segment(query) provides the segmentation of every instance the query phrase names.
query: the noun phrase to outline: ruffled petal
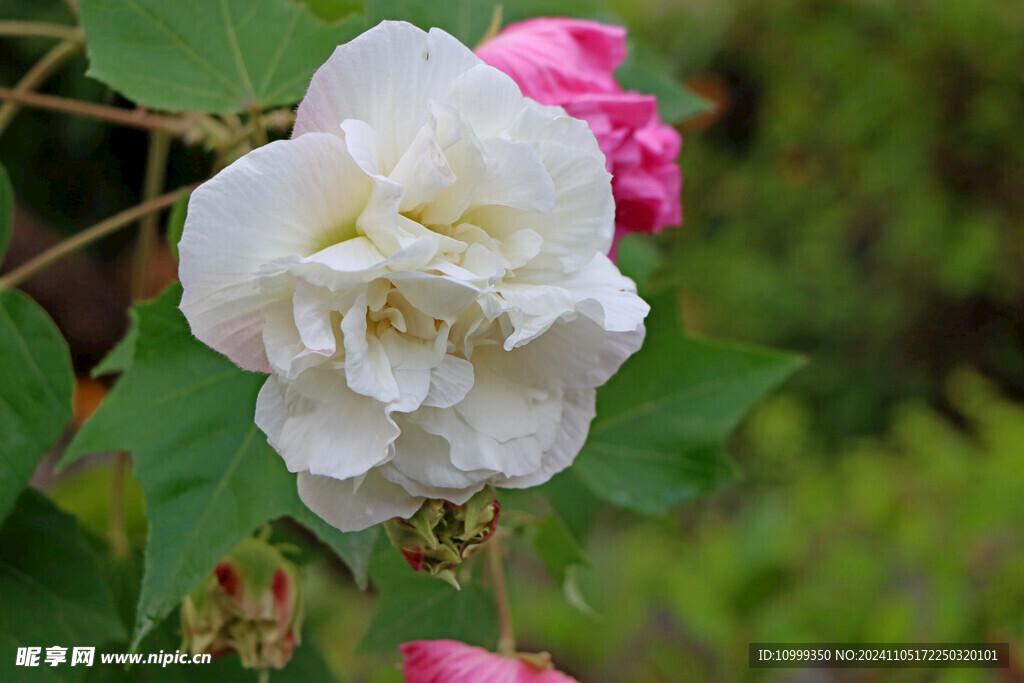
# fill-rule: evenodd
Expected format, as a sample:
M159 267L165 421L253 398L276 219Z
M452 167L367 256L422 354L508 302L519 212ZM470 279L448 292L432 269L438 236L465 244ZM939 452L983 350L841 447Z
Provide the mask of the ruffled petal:
M181 306L194 334L205 343L224 354L245 369L264 371L270 370L263 347L260 309L267 301L257 282L261 269L269 262L288 256L306 257L326 246L355 235L355 223L368 198L372 183L350 157L343 143L332 136L316 134L301 140L273 142L239 159L193 192L179 250L181 259L179 274L184 290ZM333 191L338 187L346 187L346 192Z
M374 469L361 476L343 480L328 476L318 476L305 472L300 472L297 479L298 493L303 502L314 512L334 527L346 532L359 531L394 517L408 518L419 509L426 498L409 495L401 486L389 482L378 470Z
M342 373L308 371L285 383L275 375L270 376L259 393L256 410L256 423L266 434L270 443L283 457L289 470L294 472L309 471L313 474L345 479L362 475L390 457L393 442L400 432L378 402L349 390Z
M350 42L338 47L330 58L314 73L308 92L298 107L293 136L303 136L311 132L340 133L340 124L348 118L367 122L378 135L380 170L386 175L391 171L427 120L430 100L447 94L455 78L480 63L470 50L444 31L433 29L428 33L404 22L385 21Z

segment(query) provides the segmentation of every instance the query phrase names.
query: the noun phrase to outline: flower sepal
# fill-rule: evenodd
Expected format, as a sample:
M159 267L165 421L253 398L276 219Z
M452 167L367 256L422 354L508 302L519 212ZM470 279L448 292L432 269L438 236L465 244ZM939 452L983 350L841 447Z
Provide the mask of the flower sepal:
M500 514L500 505L491 491L484 489L460 506L444 500L427 500L409 519L393 518L384 525L392 544L397 548L414 571L424 571L447 582L457 589L461 588L455 576L455 571L462 562L472 556L494 534Z

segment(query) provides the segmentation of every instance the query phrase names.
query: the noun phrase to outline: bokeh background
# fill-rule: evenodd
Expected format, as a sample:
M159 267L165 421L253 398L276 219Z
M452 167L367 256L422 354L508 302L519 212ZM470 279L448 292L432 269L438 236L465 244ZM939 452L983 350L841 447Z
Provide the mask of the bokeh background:
M716 104L714 111L683 124L684 226L651 239L664 255L652 281L681 287L681 315L690 333L782 348L806 355L807 366L751 414L730 444L742 479L657 521L608 510L590 538L591 567L578 577L589 611L571 606L540 564L525 551L514 554L511 597L521 648L550 650L558 666L583 681L655 683L688 680L985 681L1022 679L1023 670L804 671L747 669L748 642L1010 642L1017 662L1024 662L1024 123L1024 3L1017 0L610 0L599 4L604 16L627 24L633 43L665 58L675 76ZM15 119L0 148L23 208L15 248L27 251L135 202L145 156L145 134L35 112ZM84 373L123 332L129 238L125 234L29 285L71 337L78 370ZM373 597L356 591L332 566L307 566L310 601L305 647L318 648L339 680L397 681L393 658L357 654L355 644L368 621ZM51 484L57 501L103 529L104 506L93 492L107 479L101 466ZM83 57L48 82L45 91L92 99L111 98L101 85L85 78ZM10 84L46 49L47 43L2 41L0 45L0 79ZM205 156L175 143L169 187L203 177ZM64 311L60 277L89 278L90 305ZM5 13L61 20L64 4L5 0Z

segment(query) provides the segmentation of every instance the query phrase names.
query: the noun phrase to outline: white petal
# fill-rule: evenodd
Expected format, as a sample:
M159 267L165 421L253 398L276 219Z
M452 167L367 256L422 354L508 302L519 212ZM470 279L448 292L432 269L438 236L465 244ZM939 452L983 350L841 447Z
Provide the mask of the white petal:
M399 399L400 393L397 382L392 372L390 360L382 343L374 331L368 331L366 295L360 294L353 305L344 315L341 322L345 352L345 373L348 385L352 391L385 404Z
M497 138L489 138L481 141L487 168L484 180L474 191L469 209L477 206L498 205L549 215L555 208L555 185L545 165L534 149L529 144Z
M619 368L626 359L640 348L645 332L643 325L629 332L608 332L590 318L579 316L572 321L555 323L544 333L529 343L509 351L495 346L479 347L474 356L474 362L488 367L498 374L508 379L538 386L557 386L577 388L589 388L603 385Z
M595 400L596 392L592 389L572 389L566 391L563 397L561 416L557 440L544 455L540 467L533 471L524 475L509 477L496 477L491 481L497 486L509 488L526 488L539 485L547 481L555 474L570 466L586 441L590 424L595 414Z
M256 281L264 264L286 256L309 256L326 246L355 235L355 222L372 186L337 137L316 134L298 140L273 142L236 161L193 192L179 250L181 257L179 273L184 289L181 306L195 336L248 370L269 370L262 347L262 322L258 310L266 302Z
M346 385L343 375L318 368L300 375L286 384L272 374L259 393L255 422L267 435L270 443L284 459L290 471L310 471L315 474L345 479L363 474L391 456L391 444L398 435L398 428L386 416L382 406L377 402L353 392ZM281 420L282 412L287 417Z
M506 132L527 105L518 86L511 78L499 70L481 62L481 63L455 78L451 86L450 102L459 113L460 117L470 125L478 137L493 137Z
M474 376L473 364L463 359L450 355L446 355L442 362L433 369L431 375L431 385L428 394L424 400L423 405L441 408L448 408L462 401L473 386Z
M294 298L294 322L303 343L309 350L324 356L332 356L337 351L337 342L334 332L330 307L326 291L300 280L296 286Z
M604 253L598 253L591 262L578 270L570 273L557 286L571 293L579 301L593 300L599 304L603 314L599 321L605 329L612 331L632 331L642 324L651 307L636 294L636 284L630 279L622 275L616 267ZM534 274L525 269L522 275L522 281L530 282Z
M413 306L427 315L439 319L452 320L472 303L481 292L477 287L456 278L412 271L390 273L388 277Z
M611 192L610 176L606 171L602 161L584 152L551 141L542 141L533 144L555 186L555 209L548 216L495 205L476 208L466 213L464 220L479 226L492 235L500 238L523 229L531 229L544 238L542 251L527 267L548 272L559 272L576 269L590 262L596 252L608 252L614 231L614 203Z
M347 148L359 167L369 176L379 175L379 144L377 136L372 127L364 121L353 119L348 119L340 123L341 134Z
M474 367L475 378L473 387L467 395L465 400L456 406L455 410L465 419L469 426L488 435L501 442L538 433L546 420L546 413L553 404L550 392L521 384L493 373L490 369L478 364Z
M316 130L336 134L345 119L357 119L367 122L378 135L381 172L387 174L393 168L427 119L430 100L445 101L455 77L481 63L470 50L453 37L438 29L432 29L429 34L407 23L386 21L336 49L333 55L314 74L308 92L298 108L293 136L302 136Z
M415 424L405 420L400 422L402 433L396 443L396 456L386 467L398 470L402 477L385 474L390 480L403 485L412 494L433 496L431 489L445 489L446 495L459 494L459 490L472 491L467 498L480 489L495 472L488 470L464 471L452 466L449 443L443 438L427 433Z
M310 509L330 524L343 531L359 531L394 517L408 518L414 514L424 502L424 498L410 495L402 487L388 481L376 470L372 470L364 476L342 480L300 472L297 479L299 496Z
M409 212L434 199L440 190L454 183L455 177L436 138L432 121L424 125L389 175L390 180L403 186L404 190L403 198L399 208L404 212Z

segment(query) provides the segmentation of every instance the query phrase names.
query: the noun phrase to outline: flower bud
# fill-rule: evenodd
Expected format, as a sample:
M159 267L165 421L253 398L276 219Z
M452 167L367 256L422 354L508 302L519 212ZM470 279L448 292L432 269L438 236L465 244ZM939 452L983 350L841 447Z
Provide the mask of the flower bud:
M295 645L299 643L303 614L296 567L282 556L278 549L259 538L247 538L226 556L206 578L183 601L181 612L184 641L182 649L188 649L192 654L209 653L216 657L233 650L238 652L243 667L255 669L283 668L291 658Z
M410 519L394 518L385 523L385 528L393 545L401 551L408 564L416 571L425 571L459 588L454 571L462 561L469 558L495 532L500 512L500 504L486 488L476 494L463 505L456 505L446 500L427 500Z

